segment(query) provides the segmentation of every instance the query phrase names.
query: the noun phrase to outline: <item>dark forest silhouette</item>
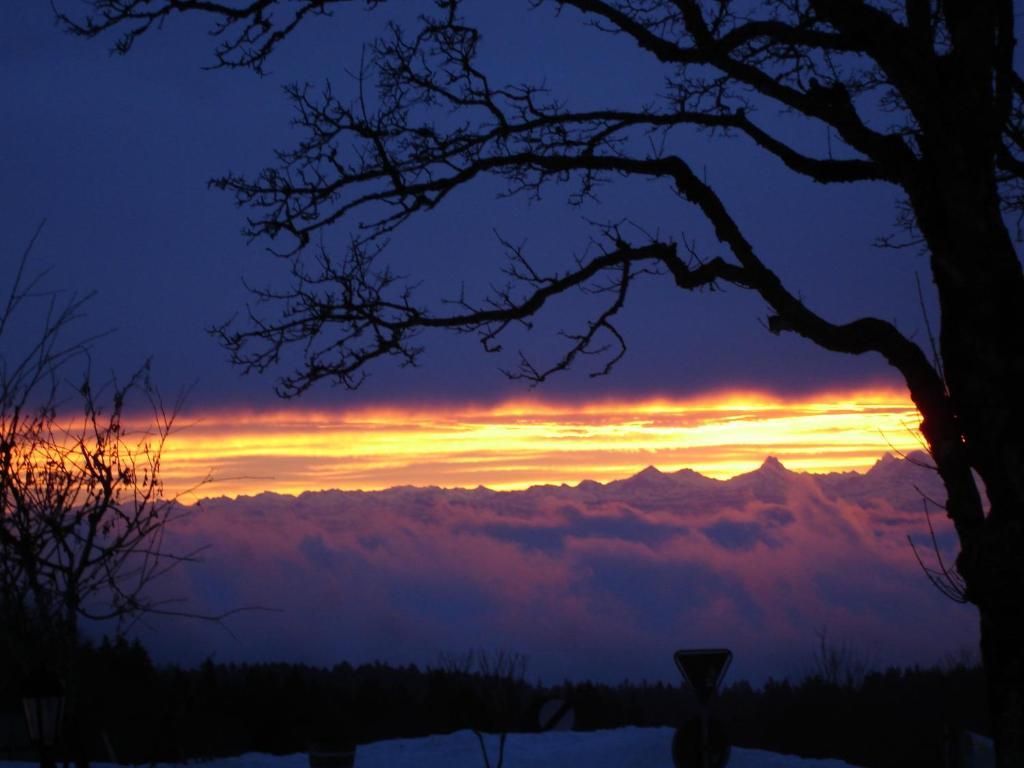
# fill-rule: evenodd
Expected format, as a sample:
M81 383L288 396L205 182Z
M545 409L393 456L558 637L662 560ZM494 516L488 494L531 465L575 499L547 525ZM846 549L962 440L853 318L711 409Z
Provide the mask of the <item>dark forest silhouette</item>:
M219 664L210 659L195 670L154 666L142 645L120 639L81 648L78 665L93 759L115 757L124 762L176 761L227 756L253 751L282 754L304 751L312 744L366 743L383 739L416 737L471 728L491 733L537 732L537 713L544 702L556 697L567 700L575 710L576 731L627 726L676 726L695 711L695 698L680 685L624 682L618 685L572 682L540 685L521 679L512 685L441 662L435 667L340 664L329 669L282 663ZM814 674L799 682L769 681L758 690L741 681L725 687L715 707L735 745L812 757L837 758L870 768L899 768L942 765L948 737L963 729L985 732L987 717L983 671L971 663L952 663L942 667L867 672L853 683L831 681ZM28 756L19 713L0 709L0 757ZM16 698L8 676L2 675L0 702Z

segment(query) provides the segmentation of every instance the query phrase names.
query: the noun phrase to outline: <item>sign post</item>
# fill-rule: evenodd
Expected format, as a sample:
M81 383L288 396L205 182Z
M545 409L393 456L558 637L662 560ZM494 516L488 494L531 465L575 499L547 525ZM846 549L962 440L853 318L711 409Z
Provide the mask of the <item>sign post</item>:
M710 715L710 703L715 695L732 659L732 652L727 649L678 650L674 655L674 660L685 681L693 688L700 706L700 712L697 718L692 718L677 729L673 742L673 759L677 768L724 768L729 758L729 746L719 722Z
M541 707L538 713L538 720L541 731L571 731L575 723L575 715L571 704L566 700L555 698L546 701Z

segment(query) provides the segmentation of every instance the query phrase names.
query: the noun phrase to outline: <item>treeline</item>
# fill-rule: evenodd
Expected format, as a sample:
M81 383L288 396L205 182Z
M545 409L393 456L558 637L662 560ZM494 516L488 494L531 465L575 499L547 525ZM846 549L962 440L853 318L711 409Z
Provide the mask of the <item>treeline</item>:
M608 685L585 682L543 687L528 683L511 668L474 668L450 664L430 669L373 664L354 667L346 663L327 669L291 664L219 664L209 661L194 669L155 666L141 645L118 640L83 649L79 656L66 750L103 761L113 756L121 762L178 762L254 751L283 754L305 751L313 744L328 746L421 736L470 728L488 731L537 731L537 711L550 698L563 698L573 706L577 730L640 726L676 726L696 711L695 700L679 686L654 683ZM984 733L987 721L983 672L977 667L958 665L943 668L888 670L841 684L813 676L798 683L770 681L758 690L740 681L721 693L714 710L735 745L815 757L833 757L867 767L942 765L945 733L964 728ZM9 672L0 683L0 695L10 724L19 705L16 676ZM0 745L0 754L23 755L23 744Z

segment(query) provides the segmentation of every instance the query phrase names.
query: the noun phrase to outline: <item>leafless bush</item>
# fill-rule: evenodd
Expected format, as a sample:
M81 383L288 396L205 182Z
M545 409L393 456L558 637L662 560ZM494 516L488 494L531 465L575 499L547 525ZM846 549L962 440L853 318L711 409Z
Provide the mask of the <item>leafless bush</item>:
M876 666L868 655L853 648L847 642L837 642L829 638L827 628L822 627L817 633L818 643L814 653L810 677L832 686L856 690L862 686L867 675Z
M485 768L502 768L509 727L521 708L520 689L526 674L528 659L525 655L503 651L471 651L461 654L441 654L440 659L440 668L449 673L471 677L475 682L482 707L475 719L473 730L479 741ZM498 733L498 750L496 760L492 765L484 737L486 733Z
M24 666L42 663L67 669L79 640L80 620L110 621L120 631L144 613L181 613L174 604L149 598L147 588L170 568L195 558L198 552L170 553L163 546L166 526L186 511L164 493L161 475L162 449L172 430L180 401L167 408L150 380L148 362L125 380L94 384L88 367L90 349L96 339L73 335L89 296L82 297L44 288L45 271L29 271L34 237L17 263L6 300L0 307L0 629L7 652Z

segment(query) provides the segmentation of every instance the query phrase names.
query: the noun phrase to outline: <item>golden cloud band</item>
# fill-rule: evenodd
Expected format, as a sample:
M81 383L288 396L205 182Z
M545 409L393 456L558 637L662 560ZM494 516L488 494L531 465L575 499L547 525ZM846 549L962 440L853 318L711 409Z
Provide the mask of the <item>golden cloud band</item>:
M878 389L787 399L759 393L723 392L685 400L610 401L570 404L547 400L523 400L488 406L439 405L428 408L369 408L329 411L298 407L260 412L230 411L185 415L164 451L163 474L168 494L196 487L208 474L214 478L191 493L191 497L252 495L266 490L290 494L331 488L373 490L399 485L486 486L500 491L540 484L577 483L584 479L604 481L626 477L651 464L666 472L688 467L712 477L725 478L756 468L768 454L778 457L789 469L822 472L867 469L883 452L920 450L917 413L903 392Z

